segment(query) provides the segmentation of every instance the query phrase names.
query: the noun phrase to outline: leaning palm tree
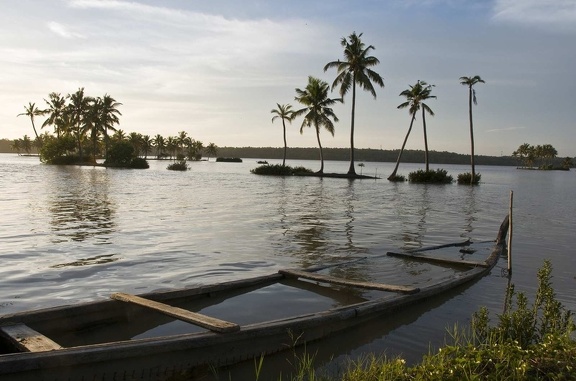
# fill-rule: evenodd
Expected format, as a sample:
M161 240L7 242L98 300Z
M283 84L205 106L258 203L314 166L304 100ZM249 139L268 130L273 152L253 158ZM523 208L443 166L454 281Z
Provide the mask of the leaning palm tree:
M375 49L372 45L366 46L361 40L362 33L358 34L355 32L347 38L341 38L341 44L344 49L344 61L333 61L325 65L324 72L333 67L337 68L338 74L332 85L332 89L340 85L339 92L342 98L352 87L351 135L350 136L350 166L347 174L355 175L354 158L354 142L355 120L356 85L369 92L376 98L376 93L372 82L384 88L384 83L381 76L369 68L379 64L379 60L372 56L368 56L369 52Z
M40 135L38 135L35 127L34 118L37 116L41 116L45 114L46 112L45 110L41 110L36 107L34 103L29 102L29 106L24 106L25 108L25 112L23 113L18 114L17 116L23 116L21 115L29 116L31 120L32 125L36 138L37 140L39 136Z
M406 97L406 101L400 104L397 108L399 109L408 108L411 119L408 131L406 135L399 153L395 167L392 173L388 178L388 180L393 181L395 180L400 161L414 122L417 113L422 106L422 100L430 98L431 86L426 83L426 82L418 80L416 84L401 92L400 96ZM433 115L432 109L428 111Z
M334 136L334 122L338 122L338 119L330 106L338 102L342 102L341 98L332 99L328 98L329 84L315 77L308 76L308 84L304 90L297 88L295 100L306 107L294 112L294 118L304 114L304 119L300 129L302 135L304 127L310 127L314 126L315 129L320 152L321 167L318 173L323 173L324 165L322 147L320 139L320 127L323 127Z
M276 115L272 119L272 123L278 118L282 119L283 133L284 144L283 161L282 166L285 166L286 156L287 150L286 131L285 120L291 123L294 118L294 112L290 104L279 105L281 104L277 103L277 109L273 109L269 112Z
M470 128L471 150L471 166L472 170L471 177L471 184L476 183L476 179L474 157L474 145L473 126L472 103L477 104L475 89L473 89L473 86L478 83L486 83L480 76L477 75L473 77L465 77L467 76L460 77L460 83L463 85L468 87L469 91L469 118Z

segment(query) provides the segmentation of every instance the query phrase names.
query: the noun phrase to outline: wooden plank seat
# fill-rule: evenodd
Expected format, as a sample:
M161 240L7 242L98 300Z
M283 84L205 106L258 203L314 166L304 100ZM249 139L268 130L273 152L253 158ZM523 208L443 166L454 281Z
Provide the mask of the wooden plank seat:
M134 304L157 311L180 320L188 322L215 332L225 333L226 332L232 332L240 330L240 326L237 324L229 322L190 311L133 295L124 293L113 293L110 298L121 301Z
M52 340L24 324L18 323L8 324L0 326L0 334L4 337L9 340L12 345L18 350L22 352L38 352L62 349L63 347Z
M391 285L378 283L358 281L354 281L323 275L312 273L305 271L293 269L284 269L279 271L279 273L289 277L300 278L318 281L321 282L355 287L369 289L384 291L389 291L410 294L416 293L420 291L419 288L399 285Z
M485 262L481 262L462 260L454 260L446 258L432 257L427 256L418 254L408 253L387 252L387 256L402 257L407 257L416 260L438 263L453 265L459 265L475 267L482 267L486 268L490 266Z

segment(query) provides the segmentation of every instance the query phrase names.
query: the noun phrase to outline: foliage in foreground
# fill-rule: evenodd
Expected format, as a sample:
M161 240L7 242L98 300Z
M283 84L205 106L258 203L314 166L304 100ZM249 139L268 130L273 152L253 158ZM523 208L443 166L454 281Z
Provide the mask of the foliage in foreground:
M464 173L458 174L457 179L457 183L463 185L478 185L481 179L481 174L479 173L475 173L474 182L470 181L472 180L472 174L469 172Z
M546 261L538 273L539 284L534 303L529 306L527 298L523 293L515 293L513 285L510 289L506 299L506 311L498 317L498 324L491 327L487 309L483 308L474 314L471 329L456 328L450 333L453 343L439 349L436 353L425 356L420 364L408 368L402 358L388 359L371 356L351 364L340 379L341 381L402 380L538 380L576 380L576 342L570 337L575 328L571 312L566 310L557 299L551 283L551 263Z
M310 173L313 173L313 171L307 168L301 166L295 167L288 166L284 166L280 164L271 165L269 164L265 164L251 170L251 173L261 175L287 176L298 175Z
M452 183L453 179L452 175L448 175L446 170L442 169L437 169L428 171L420 170L413 172L409 173L408 178L410 182L417 183L437 183L441 184Z

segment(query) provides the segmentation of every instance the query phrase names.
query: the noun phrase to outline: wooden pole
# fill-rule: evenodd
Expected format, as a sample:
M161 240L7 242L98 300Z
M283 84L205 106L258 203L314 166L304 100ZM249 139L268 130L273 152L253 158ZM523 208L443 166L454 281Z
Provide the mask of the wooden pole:
M513 218L513 192L511 189L510 194L509 219L508 243L507 247L508 255L508 274L511 275L512 273L512 252Z

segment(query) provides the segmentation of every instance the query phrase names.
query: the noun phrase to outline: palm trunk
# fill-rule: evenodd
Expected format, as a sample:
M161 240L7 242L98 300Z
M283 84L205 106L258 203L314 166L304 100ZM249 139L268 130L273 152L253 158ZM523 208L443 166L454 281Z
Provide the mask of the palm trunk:
M33 117L31 117L31 121L33 128L33 129L35 133L36 139L40 138L39 137L36 130Z
M283 162L282 166L284 167L285 165L287 149L287 145L286 134L285 120L283 119L282 118L283 128L283 133L284 145Z
M324 164L323 157L323 153L319 132L320 134L319 127L315 125L316 129L317 141L318 141L320 156L321 165L320 169L317 173L323 174Z
M469 87L469 115L470 129L471 151L471 184L475 184L475 170L474 155L475 157L474 148L473 124L472 106L473 92L471 84Z
M428 152L427 133L425 117L425 110L423 106L422 110L423 126L424 137L425 151L425 164L426 172L430 171L429 170L429 159Z
M351 176L356 174L354 164L354 141L355 119L355 110L356 90L355 81L356 77L354 73L352 81L352 102L351 121L351 125L350 148L350 166L348 172Z
M409 129L406 135L401 149L399 153L395 167L392 173L388 178L388 180L393 181L396 176L402 154L413 126L413 123L415 119L415 111L412 115L412 118L410 124Z

